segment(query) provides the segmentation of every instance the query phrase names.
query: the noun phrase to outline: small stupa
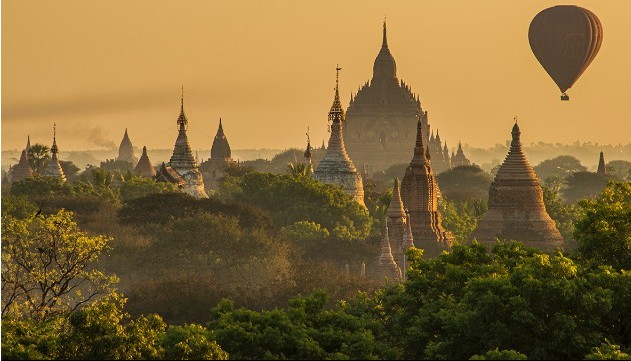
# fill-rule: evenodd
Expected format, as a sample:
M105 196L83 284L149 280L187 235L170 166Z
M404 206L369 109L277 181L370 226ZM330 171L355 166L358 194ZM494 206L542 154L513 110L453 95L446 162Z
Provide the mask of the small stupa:
M499 169L489 189L489 210L482 218L472 236L481 243L491 245L496 244L496 239L521 241L527 246L535 247L545 251L550 251L563 246L563 239L555 224L546 211L541 186L533 168L529 163L522 149L522 145L520 141L520 129L516 121L511 133L512 139L509 152Z
M143 146L143 151L141 156L134 170L134 174L144 177L153 178L157 174L148 156L146 146Z

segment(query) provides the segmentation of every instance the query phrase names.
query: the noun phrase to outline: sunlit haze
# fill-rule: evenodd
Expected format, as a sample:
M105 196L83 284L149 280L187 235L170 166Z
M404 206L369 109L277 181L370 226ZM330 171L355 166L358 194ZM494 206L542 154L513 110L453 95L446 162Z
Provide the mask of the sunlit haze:
M126 128L135 147L173 148L182 85L192 149L210 149L220 117L233 149L305 147L307 126L316 145L327 138L327 114L333 98L336 63L341 67L340 86L343 106L347 108L351 93L372 77L372 65L381 45L382 21L387 19L389 47L397 63L397 77L404 80L419 95L423 108L429 112L431 124L451 146L460 141L471 146L486 147L509 140L514 115L519 117L523 142L571 143L577 140L606 144L631 142L631 1L601 1L359 1L26 1L2 0L2 150L23 148L29 133L32 142L51 144L53 122L57 122L57 140L61 151L117 147ZM558 89L531 52L528 40L528 24L540 10L559 4L575 4L591 10L601 21L604 35L600 53L569 92L570 102L560 102Z

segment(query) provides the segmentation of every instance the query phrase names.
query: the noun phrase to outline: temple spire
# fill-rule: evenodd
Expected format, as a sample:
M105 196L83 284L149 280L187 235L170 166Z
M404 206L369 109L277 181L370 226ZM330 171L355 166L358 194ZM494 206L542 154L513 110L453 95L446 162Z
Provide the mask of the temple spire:
M307 138L307 145L306 149L304 153L304 157L306 161L309 168L310 173L313 174L314 170L312 160L312 156L311 149L309 131L309 127L306 134Z
M53 143L50 149L53 156L54 158L58 152L58 148L56 142L56 123L54 123L54 130Z
M181 96L181 111L179 116L177 120L178 127L181 129L185 127L188 124L187 119L185 115L183 103L183 101L184 89L182 85Z
M414 150L414 155L411 163L425 163L427 159L425 153L425 149L422 130L422 124L420 115L417 122L417 133L416 142Z
M386 21L384 18L383 27L383 33L382 48L388 48L387 37L387 28Z
M398 178L395 178L392 197L391 201L386 213L388 217L398 217L405 218L405 212L403 204L400 193L400 183Z
M601 150L600 154L598 167L597 172L597 174L604 176L606 175L606 170L604 156L603 152Z
M381 252L376 266L376 271L375 278L381 281L386 278L392 281L399 280L401 277L401 271L396 263L392 253L387 222L384 222L384 234L382 242Z
M365 208L364 199L364 194L361 176L346 152L344 143L343 130L344 112L341 106L339 95L339 72L341 69L338 65L336 68L336 84L334 100L328 115L328 121L332 123L330 127L330 137L326 153L314 173L314 179L318 180L324 183L334 184L342 187L344 192L352 196L361 205Z

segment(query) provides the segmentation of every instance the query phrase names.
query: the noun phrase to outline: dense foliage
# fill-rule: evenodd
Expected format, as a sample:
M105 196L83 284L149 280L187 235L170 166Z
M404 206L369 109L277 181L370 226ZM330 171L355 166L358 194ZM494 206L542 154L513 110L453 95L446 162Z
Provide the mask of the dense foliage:
M408 250L408 280L385 287L358 275L361 261L371 266L379 253L379 238L372 226L382 218L391 197L391 189L381 190L367 182L366 211L335 187L318 184L297 168L288 174L263 174L244 169L231 169L216 196L200 201L153 181L90 169L69 184L43 177L15 183L2 200L3 293L2 354L8 359L274 359L629 359L631 344L631 183L612 182L596 197L574 205L562 197L567 186L564 178L551 178L544 187L545 206L565 236L573 233L578 245L577 252L546 254L509 241L490 250L478 244L460 244L438 258L426 260L419 249ZM443 225L464 243L486 209L486 197L450 197L441 184ZM56 293L48 306L38 309L24 292L10 296L16 282L41 299L40 285L50 285L55 294L60 274L69 277L67 293ZM92 297L84 286L97 281L103 286ZM66 272L70 261L81 261L76 272ZM121 278L114 292L114 274ZM350 275L341 271L349 264Z

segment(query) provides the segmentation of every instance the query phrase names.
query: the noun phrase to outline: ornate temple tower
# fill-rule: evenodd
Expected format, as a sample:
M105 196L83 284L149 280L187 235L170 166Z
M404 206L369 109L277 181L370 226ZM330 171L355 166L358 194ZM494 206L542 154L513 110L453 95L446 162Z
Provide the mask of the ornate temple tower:
M135 156L133 146L130 139L128 135L127 128L126 129L123 138L119 147L119 152L117 160L121 161L125 161L135 165L138 160Z
M391 245L392 253L396 261L400 268L403 267L404 248L403 243L407 219L406 214L400 193L399 179L395 178L392 197L390 204L386 212L386 222L388 226L389 234L388 233Z
M312 159L312 148L310 144L310 141L309 132L307 132L307 146L305 151L304 154L305 163L309 170L310 174L314 174L314 169Z
M50 149L51 153L51 158L48 162L46 167L43 173L44 176L52 177L61 179L64 183L66 180L66 178L62 168L57 157L58 149L56 142L56 124L54 124L54 130L53 143Z
M12 167L10 173L10 182L20 181L33 176L33 172L30 166L28 159L28 154L30 147L30 136L27 136L27 141L26 148L22 152L18 164Z
M478 223L477 229L473 232L472 237L484 244L493 245L497 238L504 240L515 240L523 242L527 246L536 247L545 251L550 251L563 245L563 239L555 225L554 221L547 214L543 200L543 193L536 175L523 152L520 140L520 129L516 122L512 130L512 140L508 154L499 169L489 189L489 211Z
M178 184L184 192L189 194L196 198L209 198L204 189L203 177L193 156L188 140L186 130L188 122L184 112L183 103L183 96L181 102L181 111L177 121L179 129L173 152L168 166L163 164L157 176L157 180L171 181L170 178L175 178L176 180L171 182Z
M604 156L603 152L601 150L600 154L598 167L597 172L597 174L604 176L606 175L606 170Z
M156 176L156 172L147 154L147 150L146 146L143 146L143 151L141 156L134 170L135 174L143 177L152 178Z
M31 170L28 160L27 150L26 149L22 151L20 159L18 164L13 167L12 168L11 178L11 182L14 182L23 180L33 176L32 168Z
M452 155L452 159L451 164L452 162L452 167L463 166L469 165L471 164L470 160L466 158L462 149L461 142L459 142L458 147L458 149L455 155Z
M423 139L422 124L420 119L417 123L417 130L416 143L412 160L406 170L401 186L401 193L403 202L410 215L411 227L416 246L424 250L426 257L434 257L450 247L452 240L450 234L444 230L441 224L441 216L437 206L438 189L436 180L432 171L429 148L425 148Z
M374 171L383 170L394 164L406 163L409 158L408 149L412 148L415 141L413 136L417 120L421 119L424 129L430 130L427 112L422 110L419 98L404 81L397 78L395 60L388 47L386 22L383 26L382 46L374 62L372 79L359 88L356 94L351 94L351 100L347 109L347 115L344 127L344 136L350 157L358 164L366 164ZM432 153L432 158L440 155ZM426 145L429 139L425 137Z
M381 252L379 257L372 271L372 278L378 281L390 280L391 281L399 281L401 278L401 271L392 254L388 228L386 221L384 228Z
M211 157L200 165L200 169L204 177L204 181L206 189L218 189L220 178L226 174L226 167L227 167L235 162L231 157L231 149L228 141L223 129L222 120L220 117L218 129L211 148Z
M329 113L328 118L331 123L331 134L325 156L318 165L313 175L315 179L324 183L331 184L341 187L344 192L350 195L361 205L365 208L364 199L364 193L362 179L353 162L349 157L346 151L342 130L344 118L344 112L341 106L339 95L339 71L341 68L337 67L337 71L335 93L334 100Z

